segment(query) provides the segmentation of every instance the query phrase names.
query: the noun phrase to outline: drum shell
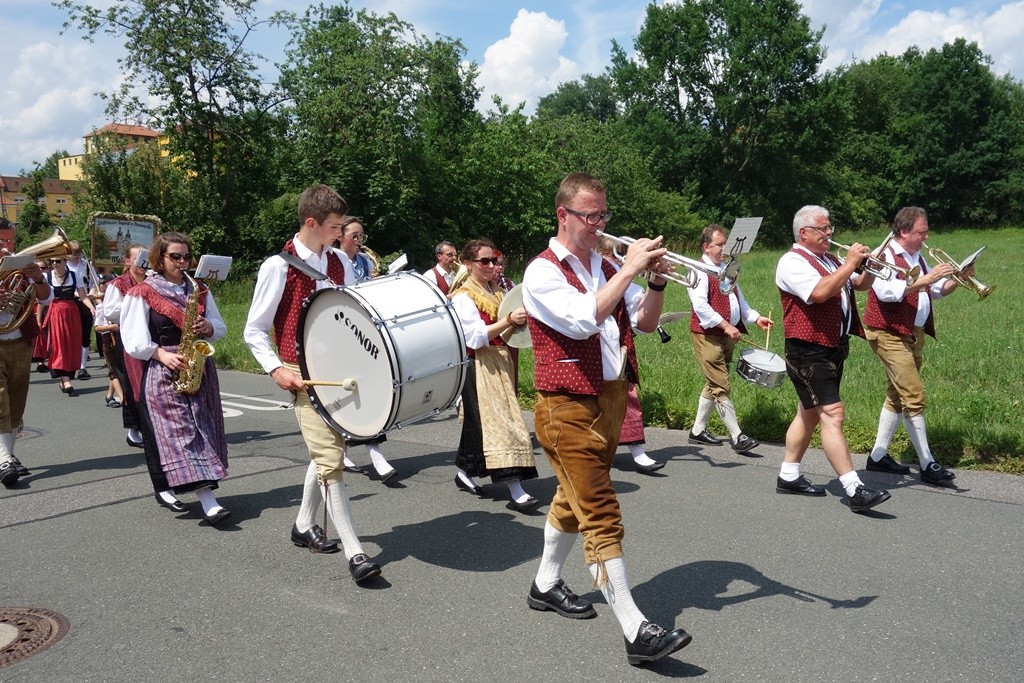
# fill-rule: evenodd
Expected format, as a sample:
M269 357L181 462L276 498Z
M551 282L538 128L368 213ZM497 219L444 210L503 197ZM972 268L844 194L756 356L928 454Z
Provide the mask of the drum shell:
M736 366L736 372L743 379L758 386L765 388L774 388L780 386L786 378L786 366L783 358L764 349L751 349L742 350Z
M461 326L449 302L431 281L416 272L403 272L344 287L329 287L317 291L307 298L300 313L297 346L300 369L304 379L337 382L354 378L356 391L332 386L311 386L308 390L312 405L332 429L349 439L371 439L382 433L440 412L454 403L461 393L467 360Z

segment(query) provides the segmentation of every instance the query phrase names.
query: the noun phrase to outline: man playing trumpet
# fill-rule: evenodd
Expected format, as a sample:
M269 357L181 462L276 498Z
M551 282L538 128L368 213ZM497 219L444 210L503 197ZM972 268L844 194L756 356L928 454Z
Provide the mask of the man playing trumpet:
M713 408L717 410L730 433L730 439L733 450L741 453L748 452L759 445L758 441L742 433L730 395L728 368L736 343L746 331L744 321L754 324L766 331L772 327L771 321L749 306L737 285L727 295L719 291L719 278L696 270L697 286L687 290L692 306L690 326L697 360L706 381L699 399L696 419L687 439L693 444L720 445L722 441L707 432L707 422ZM721 266L727 237L723 225L710 224L701 232L702 261L714 266Z
M901 417L920 462L920 477L923 482L938 486L948 486L955 475L934 460L929 447L924 420L925 398L920 372L925 334L935 337L932 301L947 296L959 285L951 276L956 270L951 264L941 263L930 269L920 252L929 234L928 218L924 209L910 206L900 209L893 220L893 240L878 257L904 269L918 266L921 274L911 283L900 277L884 280L876 278L869 293L864 320L866 338L885 368L887 379L887 396L881 410L875 444L867 462L867 470L901 474L907 474L911 468L897 462L889 455L888 450ZM964 275L973 275L973 266L969 266Z

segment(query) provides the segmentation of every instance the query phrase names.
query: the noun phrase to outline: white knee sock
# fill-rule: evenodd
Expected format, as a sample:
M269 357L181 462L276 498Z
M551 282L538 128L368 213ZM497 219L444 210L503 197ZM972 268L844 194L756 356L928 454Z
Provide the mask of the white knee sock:
M887 453L892 441L900 420L900 415L883 407L880 412L877 434L875 443L870 455L871 459L877 462Z
M330 515L343 546L346 559L350 559L355 555L364 552L353 526L346 486L340 482L327 486L326 501ZM319 488L323 491L323 487Z
M387 474L394 469L384 457L378 444L368 444L367 447L374 467L378 475L382 476Z
M197 490L196 493L204 510L204 514L208 516L213 513L218 511L223 508L216 499L212 488L206 487Z
M701 396L698 403L697 413L693 427L691 429L691 434L698 435L707 429L707 422L715 405L713 400Z
M89 347L82 347L81 358L81 369L86 369L86 363L88 358L89 352Z
M0 462L4 462L12 460L13 456L13 446L16 436L16 432L8 432L6 433L0 434Z
M735 408L730 399L727 397L720 400L716 405L717 411L727 428L734 443L742 432L738 424Z
M303 533L309 530L316 522L316 517L322 497L318 491L319 487L316 463L311 460L305 475L301 501L295 524L299 532Z
M508 487L511 499L519 503L523 503L531 497L523 488L519 480L506 482L507 487Z
M656 462L646 454L643 444L630 444L628 448L635 463L642 466L648 466Z
M848 496L852 496L856 493L856 489L863 484L855 470L838 477L845 491Z
M544 529L544 546L540 565L535 580L538 590L545 592L551 589L561 577L564 564L579 534L562 532L553 527L550 523L546 521Z
M606 580L602 582L598 574L602 564L596 563L587 566L598 583L601 591L607 602L612 608L624 635L633 642L642 623L646 619L633 600L629 586L624 559L621 557L604 561L603 566Z
M912 444L918 456L920 465L922 469L928 466L934 459L930 451L930 447L928 442L925 424L924 415L922 414L912 417L903 416L903 422L910 438Z

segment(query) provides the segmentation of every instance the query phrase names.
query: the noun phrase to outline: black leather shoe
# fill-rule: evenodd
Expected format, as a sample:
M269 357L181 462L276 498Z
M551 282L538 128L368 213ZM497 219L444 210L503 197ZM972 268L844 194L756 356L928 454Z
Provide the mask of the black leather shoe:
M951 472L935 461L931 461L920 473L922 482L938 486L949 486L951 481L955 478L955 474Z
M889 453L885 453L881 459L876 461L869 456L866 463L866 470L870 471L891 473L896 474L906 474L910 472L910 467L897 462L891 457Z
M588 601L579 597L568 588L562 579L559 579L555 585L547 591L541 592L534 581L531 587L527 600L529 608L540 611L553 611L562 616L572 619L587 619L596 617L597 613L592 604Z
M230 511L222 507L220 510L208 515L204 513L204 521L211 526L216 526L225 519L231 515Z
M133 441L130 437L126 437L126 442L129 446L137 448L144 448L144 441Z
M652 474L657 471L661 469L665 466L665 462L655 462L648 465L636 465L636 469L638 473L645 474Z
M17 457L12 455L10 458L10 462L14 464L19 477L24 477L29 476L30 472L27 467L24 466Z
M760 445L760 442L746 435L741 433L734 444L732 442L732 449L738 453L743 453L751 450Z
M624 638L628 663L635 666L645 662L652 662L660 659L688 645L692 640L692 636L680 627L670 632L654 623L644 621L641 625L634 643Z
M181 513L187 510L186 506L179 500L175 500L174 502L167 502L157 493L154 494L157 504L176 513Z
M875 491L864 486L860 485L853 496L848 497L849 505L852 512L860 512L874 507L887 500L891 497L888 491L883 490Z
M351 575L355 582L359 583L380 575L382 570L379 565L369 560L368 556L362 552L353 556L349 561L349 567Z
M532 496L530 496L523 502L510 501L506 504L507 509L513 510L519 512L526 512L535 508L540 504L539 500Z
M483 494L483 489L479 486L473 486L463 481L460 477L456 476L455 479L455 483L458 489L475 495L482 496Z
M43 373L48 372L48 367L43 363L39 363L36 367L35 371L38 373Z
M355 465L345 465L343 468L344 471L358 474L362 474L366 472L362 467Z
M714 445L713 446L721 445L723 441L713 436L705 429L699 434L693 434L691 430L688 436L688 442L692 444Z
M0 462L0 484L9 488L15 485L20 476L18 473L16 465L9 461Z
M324 530L319 525L314 525L305 532L299 532L296 525L294 523L290 534L291 542L296 546L306 548L312 553L321 554L329 554L338 552L339 547L337 542L328 539Z
M76 374L76 379L80 380L84 380L93 379L86 369L80 369Z
M824 487L812 485L806 478L801 475L797 480L790 481L783 480L781 477L777 478L777 485L776 492L782 494L792 494L810 496L825 496L826 492Z

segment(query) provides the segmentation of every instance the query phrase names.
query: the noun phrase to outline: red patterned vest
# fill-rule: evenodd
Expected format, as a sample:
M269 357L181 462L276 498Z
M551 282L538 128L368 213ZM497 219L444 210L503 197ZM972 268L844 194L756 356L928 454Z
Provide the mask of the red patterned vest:
M538 390L587 395L599 395L603 390L603 367L600 334L595 334L583 340L571 339L531 316L527 317L531 335L534 357L535 386ZM620 300L613 312L619 329L620 341L627 349L626 379L635 384L639 384L637 363L631 325L624 301ZM568 261L560 261L549 247L537 256L553 263L559 267L569 284L582 293L586 292L586 288L576 275ZM616 272L615 267L602 259L601 267L606 280L612 279ZM574 362L564 362L572 358Z
M122 296L126 295L128 291L137 284L129 269L108 283L118 289Z
M435 278L438 287L443 294L447 295L449 292L449 286L446 280L440 273L436 267L430 270Z
M906 294L900 302L884 302L879 300L873 289L869 291L864 320L864 324L873 328L884 329L903 336L912 336L921 291L930 298L930 291L926 288ZM935 332L933 310L930 306L928 316L925 322L924 331L935 339ZM903 254L896 254L890 246L889 250L892 255L894 264L906 270L910 267ZM928 272L923 260L920 261L922 276ZM897 274L898 279L904 279L902 275Z
M816 304L807 304L797 297L779 288L783 311L784 334L787 339L794 338L832 348L838 347L843 340L840 333L843 325L843 312L840 292L827 301ZM845 286L849 297L851 318L850 334L862 337L864 336L857 310L856 299L851 285L848 281ZM791 250L804 258L824 277L830 274L814 256L801 249ZM827 252L824 256L838 268L839 260Z
M316 288L315 281L295 268L289 267L286 274L285 288L274 318L274 336L279 356L283 361L293 364L298 364L296 340L298 332L298 320L302 305L306 298L312 294ZM341 261L333 251L329 250L327 260L328 264L327 273L329 279L336 283L344 283L344 267ZM285 244L283 250L298 257L292 239Z
M709 274L707 280L708 291L707 300L714 311L728 322L731 315L730 295L722 294L719 288L719 279ZM695 334L703 334L707 336L722 337L726 333L718 326L706 329L701 326L696 312L691 309L690 331ZM741 333L746 334L747 330L741 318L736 327Z

